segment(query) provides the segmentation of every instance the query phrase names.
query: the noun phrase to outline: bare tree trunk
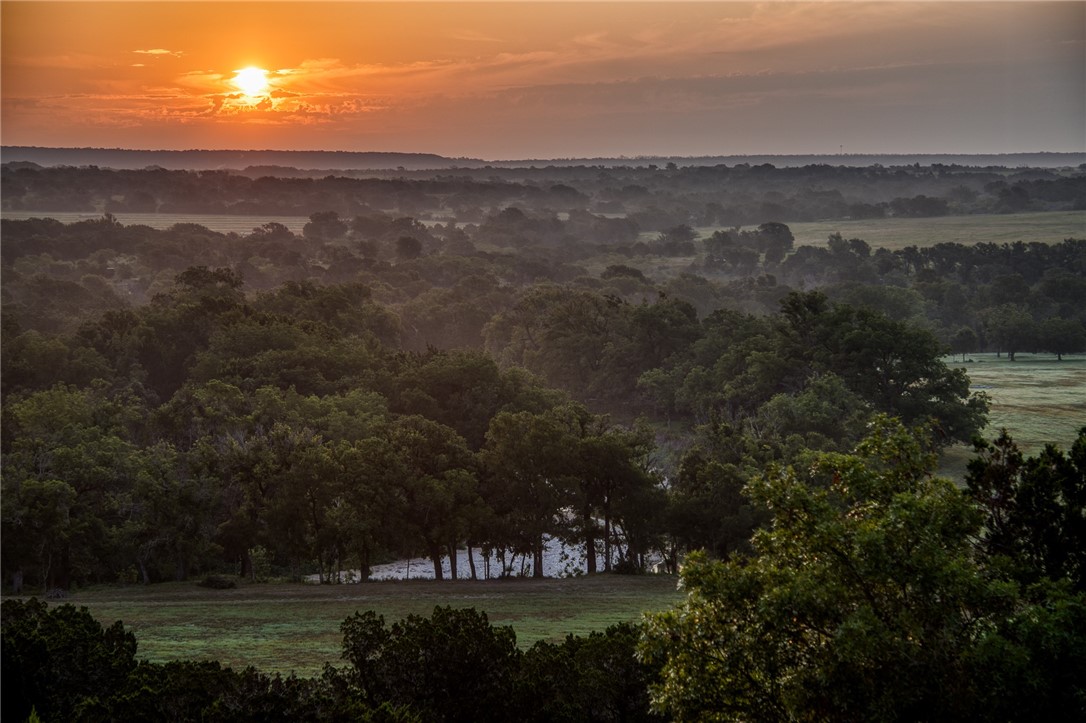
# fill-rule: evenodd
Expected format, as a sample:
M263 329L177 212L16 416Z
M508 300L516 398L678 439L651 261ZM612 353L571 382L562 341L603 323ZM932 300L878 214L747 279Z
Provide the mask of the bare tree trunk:
M434 579L438 581L444 581L444 576L441 561L441 550L439 545L435 544L429 544L429 550L430 556L433 563L434 571Z
M590 508L587 504L583 510L582 515L584 530L587 573L590 575L597 573L597 564L595 546L595 527Z
M458 570L457 547L455 542L451 542L449 546L450 570L450 579L454 580L458 579Z
M370 555L368 544L363 544L360 556L360 577L363 581L368 580L371 574Z
M137 559L137 565L141 575L142 584L147 585L149 584L149 575L143 560L141 559Z
M477 580L477 572L471 543L467 542L467 556L469 567L471 580Z
M70 547L66 545L62 550L60 571L58 577L57 584L50 587L59 587L65 590L70 589Z
M605 572L612 572L611 528L610 505L609 496L604 503L604 540Z
M542 535L540 535L536 543L535 549L533 551L533 565L532 578L543 578L543 548L544 544Z

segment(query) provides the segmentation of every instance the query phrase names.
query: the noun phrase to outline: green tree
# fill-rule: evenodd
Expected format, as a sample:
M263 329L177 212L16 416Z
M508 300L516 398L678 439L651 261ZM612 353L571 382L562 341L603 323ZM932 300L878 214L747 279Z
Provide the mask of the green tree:
M689 597L679 609L650 616L640 654L663 665L662 678L651 688L655 707L679 720L941 720L1068 719L1083 714L1081 677L1067 690L1067 672L1052 684L1019 677L1032 664L1055 668L1046 656L1052 654L1081 676L1083 631L1076 627L1086 611L1086 599L1054 593L1044 604L1030 605L1018 599L1016 586L991 575L976 556L973 540L980 530L980 516L967 497L950 482L929 475L935 461L926 436L881 417L854 454L822 454L805 474L779 467L748 483L747 494L771 514L771 524L754 535L754 557L721 562L696 554L688 557L681 576Z
M1080 321L1073 319L1065 319L1053 317L1045 320L1041 323L1037 331L1037 341L1040 349L1057 354L1058 360L1062 360L1064 354L1081 352L1086 350L1086 329Z
M1069 453L1049 444L1035 457L1025 458L1005 430L991 443L979 439L975 444L976 457L970 462L965 480L968 490L985 514L985 524L980 539L987 555L1008 560L1017 577L1030 584L1044 577L1053 580L1067 579L1078 592L1086 591L1086 428L1082 428Z
M1031 349L1036 342L1037 326L1031 314L1019 305L1007 303L989 309L984 317L989 339L996 345L996 352L1005 351L1012 362L1018 352Z
M563 422L559 411L540 414L500 412L491 421L485 444L479 455L483 470L483 498L494 513L494 526L489 537L492 545L531 555L533 577L543 578L543 555L546 536L557 534L560 528L560 509L570 502L575 481L570 475L570 455L577 453L568 428Z
M650 665L638 660L634 654L640 633L635 626L623 623L585 636L568 635L562 643L538 642L525 652L520 661L519 678L514 694L517 706L516 717L521 720L543 723L616 722L654 721L663 719L649 711L648 685L657 671Z
M348 617L341 627L344 635L342 657L350 664L349 679L361 691L364 702L375 705L385 701L410 708L427 721L508 721L516 703L511 694L521 655L516 646L516 637L511 627L496 628L489 624L486 614L470 609L435 607L429 618L412 614L386 628L383 618L369 611Z
M970 327L962 326L954 333L949 342L951 351L956 354L959 353L962 355L962 362L966 362L966 356L969 352L977 349L979 344L979 340L974 330Z
M0 653L4 692L1 709L3 719L23 721L35 710L42 721L63 721L79 719L80 706L97 696L120 689L135 666L136 641L133 635L125 630L119 621L105 629L85 608L63 605L49 609L44 602L32 598L28 600L4 600L2 607L2 645Z
M108 391L100 387L87 390L58 386L20 399L5 408L6 428L12 439L3 457L4 514L12 524L11 532L24 531L30 538L16 542L15 549L30 556L19 560L4 552L5 576L17 576L21 570L46 587L68 588L72 583L115 580L118 569L116 536L124 520L123 500L133 488L140 468L139 447L131 441L143 409L126 397L111 399ZM9 494L13 507L6 510Z
M348 231L348 224L341 219L336 211L320 211L310 215L309 220L303 228L303 234L307 239L318 240L336 240L342 238Z
M667 524L672 540L670 565L672 570L677 569L679 551L704 550L719 559L727 559L738 552L749 550L749 541L757 520L756 511L742 492L745 477L735 465L723 463L709 455L704 449L695 446L685 453L669 490L670 499L666 509Z
M416 415L397 418L389 426L385 436L374 442L366 473L369 486L391 497L390 509L393 521L385 521L388 526L399 526L403 544L409 548L414 545L420 545L432 561L435 579L444 580L442 557L447 553L450 558L450 573L455 579L458 575L456 558L459 545L468 535L473 512L480 502L474 457L462 437L449 427Z
M876 312L843 304L826 308L822 294L814 292L806 295L792 294L782 303L786 323L781 353L784 358L805 360L812 371L833 373L877 411L897 416L911 425L936 418L946 443L970 440L983 424L988 406L985 395L970 393L968 379L963 369L949 369L942 360L946 349L930 331L906 322L896 321Z
M192 569L206 568L219 550L212 542L216 521L216 498L214 481L202 475L193 474L187 459L170 444L161 442L137 452L136 472L132 487L120 496L120 512L122 519L117 535L120 551L115 564L123 565L126 559L134 563L144 584L164 579L185 580Z

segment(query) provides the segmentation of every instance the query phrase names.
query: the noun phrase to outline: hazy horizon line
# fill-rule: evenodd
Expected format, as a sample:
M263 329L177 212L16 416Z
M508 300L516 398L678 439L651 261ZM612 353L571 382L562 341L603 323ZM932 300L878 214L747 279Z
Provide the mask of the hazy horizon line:
M378 150L259 148L135 148L116 146L59 146L16 144L1 144L0 152L22 150L67 151L75 152L88 151L135 153L209 153L242 154L277 153L292 154L351 154L432 156L450 160L466 160L488 162L605 160L623 160L771 157L815 157L920 156L1020 156L1027 155L1086 156L1086 149L1073 151L1061 150L935 151L906 151L898 150L876 151L776 151L754 152L647 153L602 155L537 156L490 158L466 155L451 155L425 150Z

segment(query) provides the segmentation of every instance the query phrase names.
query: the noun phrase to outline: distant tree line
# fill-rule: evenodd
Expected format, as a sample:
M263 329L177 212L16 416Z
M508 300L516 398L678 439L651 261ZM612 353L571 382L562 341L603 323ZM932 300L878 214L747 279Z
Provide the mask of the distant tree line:
M532 212L622 214L642 232L659 232L676 225L713 226L753 225L770 218L785 222L888 217L927 217L962 214L1086 209L1086 177L1080 169L1030 169L982 168L943 164L857 167L818 165L777 168L770 164L697 166L666 165L484 168L390 174L370 172L363 179L344 173L315 178L287 169L253 169L247 172L217 171L115 170L93 166L41 167L31 163L12 163L0 168L0 188L4 210L218 214L304 217L316 211L334 212L344 217L377 213L476 223L508 206L517 206Z

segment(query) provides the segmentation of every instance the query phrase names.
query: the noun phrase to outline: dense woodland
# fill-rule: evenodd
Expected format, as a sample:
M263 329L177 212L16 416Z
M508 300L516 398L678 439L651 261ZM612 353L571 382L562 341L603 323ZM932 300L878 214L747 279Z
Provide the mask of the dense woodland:
M541 576L544 547L557 539L584 547L583 572L641 572L655 559L674 572L684 557L691 616L659 616L642 644L640 673L614 673L643 691L650 677L658 713L691 721L734 705L734 718L878 719L905 693L883 682L946 683L896 717L946 702L947 719L996 719L1001 708L953 716L1017 673L1009 667L1051 656L1053 677L1004 687L1001 696L1050 695L1054 711L1082 710L1083 691L1065 673L1083 670L1082 628L1086 437L1067 455L1054 448L1026 463L1007 438L980 448L964 491L930 478L934 454L983 430L988 405L949 354L1086 351L1086 240L886 250L835 235L823 247L797 246L787 223L804 219L1086 208L1086 175L1079 170L806 167L481 169L456 176L394 179L257 177L225 172L117 171L6 164L2 170L4 208L88 209L103 217L67 225L47 218L2 221L3 580L15 591L53 591L100 583L198 579L217 574L345 582L345 572L411 553L428 555L440 580L447 559L455 577ZM56 720L76 709L108 720L149 690L195 676L223 718L246 696L283 696L316 710L394 720L451 710L395 677L418 648L395 648L408 631L366 619L345 623L347 671L303 682L210 668L136 664L123 630L106 631L116 663L115 698L51 702ZM241 236L182 222L166 230L118 223L110 211L295 214L309 213L302 234L268 222ZM468 618L444 623L513 651L494 688L510 696L524 672L592 644L580 639L521 655L501 632ZM46 631L54 614L97 641L89 622L29 605L4 611L5 687L17 626ZM612 710L589 715L572 703L565 720L630 720ZM632 665L633 633L613 630L626 647L622 665ZM720 631L729 631L728 657L716 659ZM466 548L470 569L457 571L455 550ZM914 640L939 640L939 650L913 649ZM685 627L705 612L710 627ZM733 681L724 670L754 671ZM874 687L884 698L856 698Z
M382 211L342 218L334 209L313 212L300 235L271 222L238 236L183 222L165 230L121 225L111 216L66 225L47 218L2 222L5 530L24 530L3 551L4 579L49 588L104 581L181 579L223 569L254 576L341 578L340 572L411 552L452 560L454 576L542 575L542 547L553 537L587 547L583 570L643 569L649 556L673 566L685 551L706 547L722 557L745 547L758 518L739 490L770 462L792 462L813 451L849 450L877 412L913 423L936 419L939 445L969 441L985 422L986 401L944 355L980 351L1086 351L1086 241L872 250L864 240L831 237L824 247L797 246L787 223L761 216L758 225L697 232L692 224L723 222L690 215L700 189L744 189L751 199L778 197L795 208L801 186L835 183L832 194L847 199L982 184L970 203L995 203L1006 189L1060 188L1064 205L1081 204L1086 175L956 168L827 168L545 169L581 186L534 185L522 180L251 179L233 174L6 166L3 170L6 205L79 186L93 199L151 195L157 207L179 193L223 199L288 197L333 206L348 196L368 209L407 206L404 188L449 211L451 194L477 193L469 217L438 224ZM617 217L587 210L616 185L629 191ZM454 550L479 552L482 569L456 570ZM667 196L678 200L665 219L646 220Z

